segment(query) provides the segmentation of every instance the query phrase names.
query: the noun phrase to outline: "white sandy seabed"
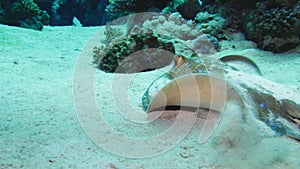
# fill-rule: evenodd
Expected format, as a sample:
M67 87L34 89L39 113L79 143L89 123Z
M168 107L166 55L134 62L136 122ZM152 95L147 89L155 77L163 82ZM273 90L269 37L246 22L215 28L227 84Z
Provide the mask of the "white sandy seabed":
M177 145L169 151L150 158L137 159L124 157L112 154L93 142L83 130L78 120L73 101L72 83L76 62L84 46L93 35L98 31L99 27L84 28L80 27L45 27L42 32L0 25L0 83L0 168L113 168L128 168L132 169L153 168L189 168L193 169L204 168L241 168L246 169L257 168L288 168L295 169L300 167L300 144L284 137L263 137L258 128L260 124L253 122L244 123L237 108L233 105L229 106L212 138L204 144L199 144L197 140L199 132L196 127ZM222 42L222 51L220 55L228 53L250 54L253 60L257 63L265 77L276 82L287 85L300 86L300 49L282 54L276 54L255 49L252 43L244 40L236 33L235 40ZM95 86L95 94L98 106L108 122L117 130L133 137L145 136L149 134L159 134L164 126L158 122L141 127L137 124L131 124L124 120L116 108L117 103L120 110L128 105L114 102L110 93L113 75L97 71ZM138 74L134 76L128 90L131 104L140 108L140 100L145 89L160 72L156 71ZM106 137L105 133L99 137ZM91 63L86 65L93 67ZM147 152L147 148L141 151Z

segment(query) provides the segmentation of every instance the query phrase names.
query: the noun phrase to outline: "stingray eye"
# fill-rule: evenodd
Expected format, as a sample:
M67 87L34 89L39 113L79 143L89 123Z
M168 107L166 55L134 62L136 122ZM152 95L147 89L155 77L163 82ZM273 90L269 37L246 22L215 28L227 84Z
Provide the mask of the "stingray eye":
M176 55L174 59L176 67L176 69L183 65L185 62L185 60L183 56L180 56Z

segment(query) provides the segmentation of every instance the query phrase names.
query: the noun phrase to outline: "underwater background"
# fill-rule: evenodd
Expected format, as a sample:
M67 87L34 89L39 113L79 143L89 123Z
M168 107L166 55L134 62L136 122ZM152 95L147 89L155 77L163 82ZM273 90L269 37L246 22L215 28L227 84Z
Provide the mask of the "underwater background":
M280 168L296 169L300 167L300 45L300 0L252 0L248 1L236 0L147 0L0 0L0 124L0 168L101 168L105 169L128 168L132 169L153 168L224 168L228 169L243 168Z

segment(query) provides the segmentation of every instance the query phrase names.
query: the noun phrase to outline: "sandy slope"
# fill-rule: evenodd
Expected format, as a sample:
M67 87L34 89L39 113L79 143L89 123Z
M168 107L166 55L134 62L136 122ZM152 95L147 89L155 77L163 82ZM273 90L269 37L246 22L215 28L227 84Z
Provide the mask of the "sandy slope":
M47 27L41 32L0 25L0 80L1 84L0 89L0 168L17 168L21 167L30 168L194 168L296 168L300 166L299 155L300 145L282 137L269 138L262 138L260 131L257 129L258 123L244 123L239 114L239 108L233 104L227 107L221 124L212 140L205 144L196 143L199 132L199 126L195 126L191 133L178 145L164 154L150 158L140 159L126 158L114 155L104 150L91 141L80 125L73 104L72 83L73 73L77 59L83 47L89 39L100 28L60 27ZM261 68L265 77L284 84L300 86L300 76L297 72L300 68L300 57L299 50L292 53L277 55L267 52L263 52L256 49L245 49L252 46L250 42L239 41L239 36L235 42L223 42L223 55L230 50L240 54L249 53ZM120 116L110 95L112 75L98 71L95 90L98 107L104 114L109 122L118 130L126 133L131 136L146 135L151 135L161 132L161 128L168 124L157 123L139 128L140 125L130 124ZM157 77L155 73L145 73L135 76L129 90L129 96L132 100L132 104L139 108L141 93L153 78ZM232 44L243 50L231 49Z

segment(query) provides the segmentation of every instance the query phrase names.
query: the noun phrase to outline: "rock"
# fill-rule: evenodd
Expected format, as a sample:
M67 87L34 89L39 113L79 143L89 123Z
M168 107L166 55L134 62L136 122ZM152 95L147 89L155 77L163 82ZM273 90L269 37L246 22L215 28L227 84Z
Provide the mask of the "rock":
M196 17L194 16L196 16L199 11L200 13L200 4L198 0L186 0L185 2L177 7L177 9L182 16L183 18L188 19L192 19Z
M193 40L193 44L192 48L196 53L207 54L212 54L216 52L216 51L219 47L219 43L217 39L209 34L204 34L197 37L197 38Z
M79 20L75 17L73 19L73 26L82 27L82 25Z

